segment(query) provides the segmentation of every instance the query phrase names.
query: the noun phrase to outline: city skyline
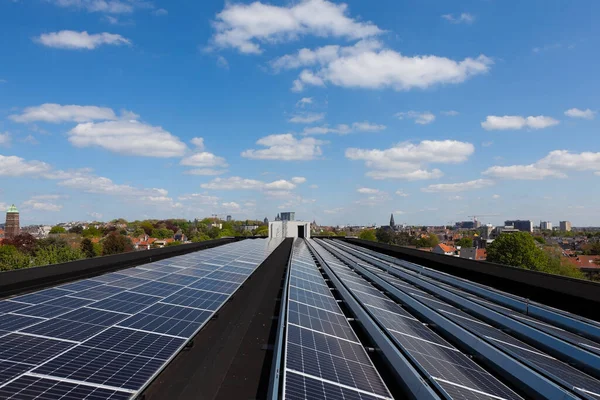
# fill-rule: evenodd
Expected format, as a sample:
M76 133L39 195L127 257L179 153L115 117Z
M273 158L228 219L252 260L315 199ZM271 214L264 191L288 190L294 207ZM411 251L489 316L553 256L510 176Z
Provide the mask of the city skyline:
M96 1L66 2L52 0L34 3L6 2L1 5L0 28L9 39L0 45L12 59L0 67L0 209L5 211L13 202L21 213L21 226L79 220L194 218L216 214L242 219L271 219L280 211L294 211L303 219L326 225L386 225L391 211L397 225L447 225L477 214L498 214L481 220L496 225L515 219L557 223L567 220L574 226L600 226L600 146L597 138L600 82L592 78L597 70L600 29L593 21L600 4L590 1L555 8L540 0L520 4L469 1L460 4L382 1L375 8L358 1L333 2L320 0L227 3L215 1L186 4L116 0L101 8ZM253 24L260 13L261 26Z

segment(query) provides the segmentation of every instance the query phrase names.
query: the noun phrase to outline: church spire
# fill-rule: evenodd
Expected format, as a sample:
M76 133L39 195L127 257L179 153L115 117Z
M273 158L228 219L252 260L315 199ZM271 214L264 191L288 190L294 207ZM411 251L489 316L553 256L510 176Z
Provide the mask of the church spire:
M389 224L391 228L394 228L395 227L395 223L393 214L392 212L390 220L390 224Z

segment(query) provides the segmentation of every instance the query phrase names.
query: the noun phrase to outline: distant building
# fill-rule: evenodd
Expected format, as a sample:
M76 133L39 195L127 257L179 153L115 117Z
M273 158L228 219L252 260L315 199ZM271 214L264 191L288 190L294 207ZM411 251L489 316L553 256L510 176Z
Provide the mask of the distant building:
M506 227L511 226L520 231L531 232L533 232L533 225L532 221L528 220L509 220L504 222Z
M455 228L458 229L473 229L478 228L480 224L479 221L461 221L455 223Z
M269 221L267 217L265 217L263 222L264 222L265 225L268 225L269 223Z
M395 226L394 216L392 212L390 220L390 226L393 230L394 229L396 225Z
M552 230L552 223L548 221L542 221L540 224L540 229L543 230Z
M433 248L432 252L438 254L450 255L452 256L456 255L457 249L454 247L441 243L439 244Z
M20 231L19 216L19 212L14 204L6 211L6 216L5 231L4 236L7 240L19 235Z
M295 212L283 212L279 215L281 215L281 221L294 221L295 219Z
M482 261L486 260L486 251L487 250L473 247L464 247L466 248L461 248L460 251L459 257L462 258L470 259L475 260Z
M226 220L227 222L231 222L232 220L232 219L231 215L227 215Z
M570 221L560 221L559 224L560 231L569 232L572 230L572 226Z

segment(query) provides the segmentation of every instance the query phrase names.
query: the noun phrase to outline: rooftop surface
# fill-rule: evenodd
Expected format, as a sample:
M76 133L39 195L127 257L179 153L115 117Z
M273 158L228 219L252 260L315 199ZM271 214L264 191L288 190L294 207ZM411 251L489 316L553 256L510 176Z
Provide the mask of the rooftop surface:
M341 240L301 239L279 242L258 239L235 242L18 295L0 301L0 399L46 398L148 399L379 399L402 398L431 399L519 399L523 398L600 399L600 323L495 289Z

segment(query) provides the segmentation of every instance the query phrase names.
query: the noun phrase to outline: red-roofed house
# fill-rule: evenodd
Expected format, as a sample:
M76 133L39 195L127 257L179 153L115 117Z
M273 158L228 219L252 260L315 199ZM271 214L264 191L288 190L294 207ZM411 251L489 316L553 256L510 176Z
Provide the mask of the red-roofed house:
M600 265L596 263L600 261L600 256L588 256L580 255L576 257L569 257L568 260L572 263L579 268L595 268L600 269Z
M464 247L466 248L461 248L460 253L460 257L479 261L483 261L486 260L487 255L485 249L481 249L472 247Z
M432 251L432 252L438 254L450 255L452 256L456 255L457 249L454 247L441 243L434 247Z

